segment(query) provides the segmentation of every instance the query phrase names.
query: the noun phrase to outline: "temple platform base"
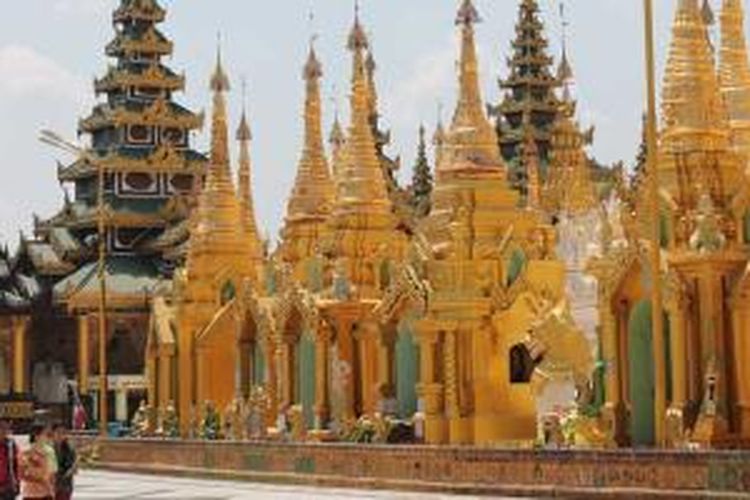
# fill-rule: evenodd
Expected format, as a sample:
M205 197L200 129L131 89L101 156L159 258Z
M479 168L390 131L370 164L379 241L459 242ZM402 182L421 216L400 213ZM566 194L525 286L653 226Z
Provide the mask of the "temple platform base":
M97 458L91 466L120 471L322 486L504 496L632 499L645 498L744 498L750 488L750 451L604 450L517 450L494 448L333 444L251 443L145 440L108 440L97 443Z

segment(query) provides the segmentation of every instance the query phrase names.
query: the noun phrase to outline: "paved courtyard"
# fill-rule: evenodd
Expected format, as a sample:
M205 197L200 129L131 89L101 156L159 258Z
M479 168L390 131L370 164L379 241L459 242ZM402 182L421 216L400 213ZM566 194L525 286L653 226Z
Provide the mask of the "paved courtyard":
M377 499L402 500L448 500L476 498L455 496L420 494L379 491L367 491L302 487L222 481L162 477L92 471L85 471L77 477L77 488L74 496L74 500L129 500L133 499L154 500L239 500L247 499L258 500L266 499L285 500L320 499L338 500Z

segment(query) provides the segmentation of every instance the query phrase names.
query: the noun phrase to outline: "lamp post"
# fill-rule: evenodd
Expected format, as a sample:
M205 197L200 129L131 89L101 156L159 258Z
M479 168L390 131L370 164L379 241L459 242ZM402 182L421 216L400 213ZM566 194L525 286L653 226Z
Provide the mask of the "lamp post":
M93 165L97 168L98 179L97 208L98 253L97 274L99 285L98 324L99 388L99 429L101 437L106 437L108 433L108 406L107 353L107 322L106 317L107 301L106 270L107 240L106 211L104 195L106 175L103 163L88 151L66 140L54 132L47 130L42 130L40 137L40 141L55 148L77 156L81 160Z
M647 89L647 109L646 132L647 147L646 170L649 177L648 190L649 203L652 219L652 241L650 251L650 262L652 274L652 334L654 365L654 399L655 436L657 445L665 444L666 391L665 350L663 323L663 300L660 279L661 257L661 224L659 190L659 178L657 170L657 149L656 94L653 16L653 0L644 0L645 54Z

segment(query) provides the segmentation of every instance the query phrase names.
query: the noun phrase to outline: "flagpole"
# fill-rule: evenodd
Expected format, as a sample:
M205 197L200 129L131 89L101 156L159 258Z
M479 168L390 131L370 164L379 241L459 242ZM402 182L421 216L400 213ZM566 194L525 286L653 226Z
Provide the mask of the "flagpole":
M653 0L644 0L645 48L645 55L647 86L647 121L646 125L647 153L647 174L649 178L648 188L650 214L652 218L652 240L650 250L651 283L652 293L652 330L654 378L654 420L655 438L657 446L665 445L666 389L665 346L664 339L663 302L661 282L661 224L659 190L659 178L657 170L657 146L656 87L654 47Z

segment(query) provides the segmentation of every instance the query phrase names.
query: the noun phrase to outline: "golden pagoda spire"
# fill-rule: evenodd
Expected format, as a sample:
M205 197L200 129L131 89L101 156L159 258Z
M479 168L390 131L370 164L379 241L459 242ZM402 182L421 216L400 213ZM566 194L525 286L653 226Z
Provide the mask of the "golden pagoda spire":
M375 78L375 74L377 67L372 48L370 45L365 63L368 79L369 105L369 110L371 119L376 119L378 116L378 96Z
M336 108L334 121L329 136L329 143L331 147L332 155L332 176L335 184L338 184L343 168L344 159L345 155L346 137L340 122L338 110Z
M351 121L348 134L346 159L338 184L335 213L348 213L353 209L357 211L366 210L380 212L390 212L391 209L384 178L377 154L376 145L369 119L369 96L365 54L368 44L367 37L360 22L357 8L354 24L348 39L348 47L353 55L353 63L350 100L351 106Z
M192 226L187 263L188 280L194 293L207 294L193 300L211 300L210 294L214 292L200 282L213 279L216 273L231 265L240 275L249 276L253 273L250 254L251 250L245 243L240 222L241 218L240 204L235 191L230 172L227 111L225 94L230 89L229 80L223 69L219 51L216 67L210 82L210 87L213 93L210 163L204 187L200 195Z
M567 52L567 44L563 37L563 52L557 78L564 89L557 118L551 129L549 177L548 189L545 195L546 208L554 212L561 212L573 215L583 214L595 208L597 204L595 187L593 182L585 149L586 145L591 142L593 135L593 128L586 132L582 132L575 118L577 104L572 95L573 79L573 70ZM563 18L563 27L567 26Z
M738 152L746 156L750 156L750 68L744 27L744 14L741 0L724 0L721 15L721 41L719 75L720 87L729 117L733 143Z
M717 146L717 136L710 132L725 131L727 123L724 107L720 97L713 55L702 14L697 0L679 0L672 28L673 36L663 84L662 107L663 118L662 147L666 152L705 151L715 150Z
M304 118L304 145L293 190L287 206L287 223L299 219L317 218L324 220L329 215L334 197L334 186L330 173L324 149L321 122L321 110L320 79L322 75L322 67L318 59L312 41L311 43L308 58L303 70L303 78L306 83L306 92Z
M456 161L471 161L489 165L497 165L501 163L496 133L486 116L480 89L479 80L478 63L474 32L474 27L481 19L471 0L462 0L456 19L456 24L461 29L461 52L459 66L459 95L450 130L447 135L447 145L452 154L446 155L445 160Z
M236 139L239 144L238 192L243 233L244 232L245 243L251 247L253 255L259 258L261 254L261 245L254 210L254 205L252 191L252 180L250 146L252 135L246 112L246 83L243 79L243 113L236 134Z

